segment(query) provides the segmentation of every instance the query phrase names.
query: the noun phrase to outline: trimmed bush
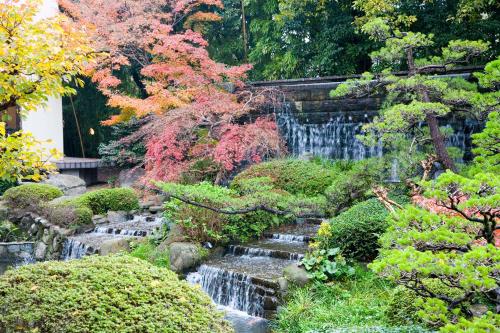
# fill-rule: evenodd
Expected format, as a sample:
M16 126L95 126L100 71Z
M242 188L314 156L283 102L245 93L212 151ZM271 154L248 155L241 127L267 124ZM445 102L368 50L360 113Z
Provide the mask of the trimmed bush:
M77 205L73 204L71 200L57 203L50 203L46 204L43 208L43 215L53 224L68 228L76 228L83 225L88 225L92 223L93 212L90 208L82 205Z
M231 188L239 192L243 189L242 181L253 178L267 177L272 180L272 184L274 188L284 190L292 194L301 194L309 196L313 196L322 195L327 187L330 185L339 174L339 169L332 165L319 164L312 161L308 161L295 159L287 159L283 160L275 160L254 165L237 175L231 183Z
M22 209L33 208L37 210L42 203L50 201L59 197L63 196L63 192L56 187L46 184L38 184L34 183L32 184L25 184L8 189L4 194L3 197L9 207Z
M112 189L103 189L85 193L77 198L72 200L72 204L80 207L83 206L90 208L94 214L104 214L109 211L128 211L140 208L139 207L139 201L134 191L129 188L114 188Z
M365 262L371 261L377 256L379 247L378 242L379 236L386 230L387 226L386 219L389 213L385 207L375 198L356 204L348 210L335 217L330 220L330 235L327 246L329 248L340 248L344 256L347 258ZM322 248L326 245L322 243Z
M200 289L178 279L175 273L129 256L111 256L105 257L91 256L78 260L63 262L47 262L24 266L8 272L0 278L0 332L34 332L71 333L95 332L108 333L162 332L167 333L224 333L232 331L210 300Z

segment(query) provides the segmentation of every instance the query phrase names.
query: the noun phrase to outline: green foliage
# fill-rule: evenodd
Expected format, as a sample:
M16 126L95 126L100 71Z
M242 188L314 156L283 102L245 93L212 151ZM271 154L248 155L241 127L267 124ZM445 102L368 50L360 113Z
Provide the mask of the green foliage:
M23 241L27 239L27 235L19 228L14 224L8 221L0 221L0 242L12 242Z
M488 293L497 288L496 276L500 267L500 250L491 244L484 245L475 245L474 240L480 232L479 224L459 216L449 216L442 214L436 214L420 208L409 206L390 219L390 226L381 239L382 248L380 257L369 267L390 280L413 289L422 297L420 315L426 323L435 327L454 323L461 317L467 317L467 302L482 302ZM436 288L428 284L429 279L447 286L447 288ZM434 190L435 195L440 195L439 191Z
M306 213L324 214L326 203L324 197L306 197L298 195L292 195L286 191L274 189L267 179L263 177L240 181L242 193L238 193L234 190L204 182L194 185L182 185L170 183L160 183L156 184L168 195L172 198L165 204L166 216L180 225L188 238L197 241L209 241L217 243L226 243L230 241L245 241L260 236L266 229L293 221L297 214ZM278 214L262 209L262 206L284 213ZM238 213L238 211L252 209L247 213ZM182 202L179 198L190 201L190 203ZM267 186L261 186L263 181L267 182ZM219 211L210 210L208 207Z
M92 224L92 218L94 214L90 208L86 206L77 204L71 200L54 203L48 203L41 206L41 213L53 224L67 228L78 228L78 227Z
M328 249L319 249L311 253L306 254L305 258L301 262L301 263L309 273L309 276L314 279L320 281L336 280L343 279L350 277L354 274L354 268L350 265L348 263L342 255L339 248L332 248Z
M309 161L294 159L285 159L283 160L275 160L253 165L236 176L231 184L231 189L238 191L242 190L242 181L247 179L254 178L266 177L270 178L275 189L283 190L293 194L301 194L309 196L315 196L323 194L325 190L334 180L338 175L339 171L337 168L319 164L313 161Z
M105 257L91 256L82 259L64 262L46 262L23 266L18 269L9 271L0 278L0 330L7 332L38 332L65 333L96 332L110 333L115 332L168 332L172 333L183 332L189 333L200 332L233 332L228 324L222 320L222 315L217 311L209 298L202 291L179 280L174 273L129 256L111 256Z
M385 207L376 199L371 199L357 204L329 221L329 232L319 233L318 238L321 248L326 249L338 247L347 258L364 262L368 262L374 259L378 253L378 240L381 234L386 230L387 226L386 219L389 213Z
M328 202L328 209L331 215L335 215L356 203L367 199L370 193L371 187L379 181L384 170L384 165L379 159L371 159L354 163L351 169L340 174L333 180L330 186L326 188L325 192Z
M392 298L392 292L393 286L363 268L357 267L355 275L351 278L326 284L322 283L314 283L303 288L292 289L287 297L285 305L281 307L277 317L273 323L274 333L290 333L319 332L323 333L340 331L341 332L398 332L396 328L392 331L385 317L385 310ZM406 327L398 330L402 333L425 331L416 327Z
M488 314L482 316L478 318L476 317L470 320L464 318L460 318L456 324L448 324L439 331L445 333L457 333L480 332L493 332L497 331L500 326L500 314L496 314L491 312L486 313Z
M474 145L477 147L473 149L473 152L476 156L474 160L474 170L477 172L490 172L496 174L500 174L500 112L492 112L489 116L485 128L482 132L472 135Z
M395 326L411 325L416 324L420 324L421 320L416 313L421 309L416 306L416 302L418 295L410 290L402 286L397 286L394 290L391 298L386 309L385 314L388 323Z
M144 260L156 266L166 268L170 268L169 254L168 251L163 251L157 248L157 247L151 240L146 242L139 243L134 246L132 250L129 254L130 256Z
M62 191L56 187L46 184L25 184L8 189L4 194L3 197L9 207L21 209L33 208L37 208L41 203L50 201L63 195Z
M0 181L0 196L2 196L6 190L15 186L16 186L16 183L8 181Z
M82 206L90 208L94 214L104 214L109 211L128 211L140 208L139 207L139 202L137 196L133 190L129 188L114 188L112 189L104 189L88 192L72 200L72 203L77 206Z
M111 139L107 144L101 143L98 148L98 152L103 162L107 165L115 166L123 168L129 168L134 167L143 163L146 150L143 140L146 133L142 133L140 129L148 120L148 118L137 120L133 119L126 123L116 125L112 127ZM106 113L105 117L108 117Z

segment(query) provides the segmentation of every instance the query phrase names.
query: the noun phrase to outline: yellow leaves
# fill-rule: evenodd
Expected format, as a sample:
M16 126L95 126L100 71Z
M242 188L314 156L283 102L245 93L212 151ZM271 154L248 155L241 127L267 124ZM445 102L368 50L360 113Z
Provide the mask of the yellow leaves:
M0 64L0 104L13 101L18 105L23 113L35 111L46 102L48 96L65 95L74 93L74 89L66 87L66 83L73 77L83 74L86 66L93 61L92 50L84 32L64 23L67 19L60 15L51 18L37 19L37 15L42 1L38 0L21 2L16 0L0 3L0 37L0 56L2 60ZM78 84L82 84L81 79Z
M0 122L0 136L5 136L6 134L6 124L4 122Z

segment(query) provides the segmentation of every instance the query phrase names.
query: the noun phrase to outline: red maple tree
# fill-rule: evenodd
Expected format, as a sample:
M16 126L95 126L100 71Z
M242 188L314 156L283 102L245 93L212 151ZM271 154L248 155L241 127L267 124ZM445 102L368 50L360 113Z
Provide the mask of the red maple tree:
M199 30L204 23L221 19L211 9L223 7L221 0L59 0L60 7L75 23L86 28L94 43L94 48L102 53L99 61L90 69L93 80L107 97L109 106L118 108L121 112L103 123L110 125L153 114L157 115L145 129L147 152L145 162L147 177L159 180L175 180L198 161L209 159L218 165L219 172L218 180L242 163L257 162L263 158L283 153L283 144L273 119L268 117L248 117L256 109L249 100L229 91L243 88L249 65L231 67L214 61L210 57L206 48L208 44ZM127 80L134 80L133 90Z

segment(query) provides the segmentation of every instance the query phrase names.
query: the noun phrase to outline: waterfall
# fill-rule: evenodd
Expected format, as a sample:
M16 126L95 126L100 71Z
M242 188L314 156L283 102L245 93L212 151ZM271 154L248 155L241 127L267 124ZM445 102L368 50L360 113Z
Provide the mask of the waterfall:
M67 239L64 244L61 256L61 260L79 259L86 255L89 250L88 246L85 244L81 242L79 242L73 239Z
M292 111L289 103L284 103L284 107L282 111L277 113L277 124L286 140L290 151L293 155L298 156L309 154L334 159L346 159L359 160L377 156L382 156L382 144L373 147L365 146L356 136L362 134L362 127L364 123L368 122L370 118L368 114L364 115L365 122L357 121L353 121L352 117L341 114L335 117L330 118L328 122L319 124L305 123L301 123Z
M198 272L189 274L187 278L188 282L200 284L202 288L212 299L215 303L221 305L245 312L249 315L263 317L264 313L263 302L263 298L256 285L253 284L250 277L244 274L225 270L213 266L201 265Z
M309 237L301 235L286 234L282 234L274 233L276 234L271 234L271 237L272 239L286 242L307 242L309 239Z
M228 248L228 254L236 256L249 257L270 257L296 261L303 259L304 255L297 253L293 253L271 249L261 248L248 247L236 245L230 245Z
M92 231L95 233L109 234L116 235L133 236L140 237L144 237L148 235L147 231L140 230L126 229L113 228L105 227L97 227Z

